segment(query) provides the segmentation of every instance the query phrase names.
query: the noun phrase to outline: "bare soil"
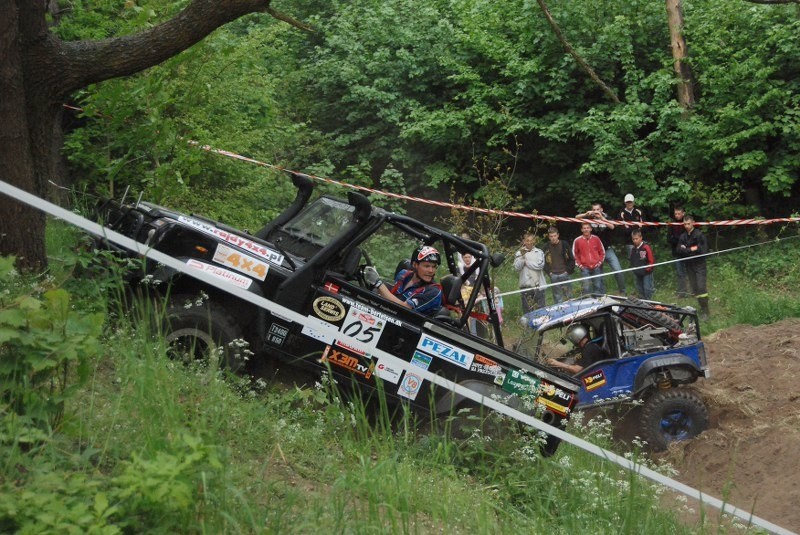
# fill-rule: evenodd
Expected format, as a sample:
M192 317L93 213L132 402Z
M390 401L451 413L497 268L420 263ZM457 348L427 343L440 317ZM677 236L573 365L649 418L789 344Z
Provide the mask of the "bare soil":
M800 408L800 319L793 319L756 327L742 324L705 338L712 377L708 380L697 382L696 387L706 400L710 414L710 428L695 439L671 445L668 451L657 455L668 460L679 472L678 480L787 529L800 532Z

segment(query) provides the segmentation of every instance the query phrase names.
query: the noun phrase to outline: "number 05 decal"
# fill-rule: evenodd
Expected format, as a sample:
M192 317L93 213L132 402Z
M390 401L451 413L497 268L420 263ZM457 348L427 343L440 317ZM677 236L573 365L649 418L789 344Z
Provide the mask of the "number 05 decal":
M354 338L369 348L375 348L379 340L385 325L384 321L368 313L351 308L346 319L340 328L340 332Z

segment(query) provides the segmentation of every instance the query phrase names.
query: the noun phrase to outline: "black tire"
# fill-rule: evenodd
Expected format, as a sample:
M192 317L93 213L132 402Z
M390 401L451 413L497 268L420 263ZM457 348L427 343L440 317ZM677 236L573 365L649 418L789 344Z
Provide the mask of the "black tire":
M659 311L637 298L629 297L622 305L634 305L625 309L625 313L633 315L657 326L663 327L672 331L681 331L682 327L676 319L668 314ZM645 308L635 308L637 307L647 307Z
M163 329L163 334L168 345L170 357L186 362L195 361L208 361L209 353L219 348L221 355L219 366L233 372L239 371L245 364L245 347L240 347L239 341L243 340L241 330L231 314L221 305L207 300L198 303L199 297L183 295L172 298L167 311Z
M694 390L686 388L671 388L657 391L644 403L641 412L641 424L643 437L654 451L663 451L672 442L690 439L695 437L708 428L709 422L708 412L705 404L701 397Z

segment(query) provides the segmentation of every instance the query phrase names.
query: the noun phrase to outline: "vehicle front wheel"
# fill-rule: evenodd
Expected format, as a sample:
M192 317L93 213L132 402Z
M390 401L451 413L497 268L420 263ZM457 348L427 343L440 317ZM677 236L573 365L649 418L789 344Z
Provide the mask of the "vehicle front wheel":
M709 421L708 411L704 402L696 391L686 388L672 388L664 390L659 390L643 403L641 415L641 423L643 435L653 450L658 451L664 450L672 442L690 439L698 435L708 427Z
M233 372L238 371L244 366L247 348L240 329L230 313L221 305L191 296L176 296L170 302L164 323L163 332L170 357L186 362L199 361L208 361L211 356L219 357L219 366Z

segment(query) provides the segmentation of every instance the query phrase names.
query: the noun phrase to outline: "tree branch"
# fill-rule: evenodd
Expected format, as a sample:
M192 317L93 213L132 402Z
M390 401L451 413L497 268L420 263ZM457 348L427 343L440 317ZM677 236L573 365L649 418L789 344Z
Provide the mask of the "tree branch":
M135 34L103 40L66 42L50 39L45 44L45 50L39 50L38 60L42 58L41 53L45 52L51 59L51 68L38 73L45 87L57 79L62 96L89 84L117 77L129 75L160 63L192 46L223 25L250 13L263 12L299 28L307 29L304 25L272 9L270 0L193 0L189 5L171 19L151 28ZM34 49L29 54L37 54Z
M567 40L557 24L554 20L549 10L543 0L537 0L539 5L558 39L567 52L574 58L579 65L589 76L606 94L615 104L620 104L621 102L613 90L604 83L588 63L578 54Z

